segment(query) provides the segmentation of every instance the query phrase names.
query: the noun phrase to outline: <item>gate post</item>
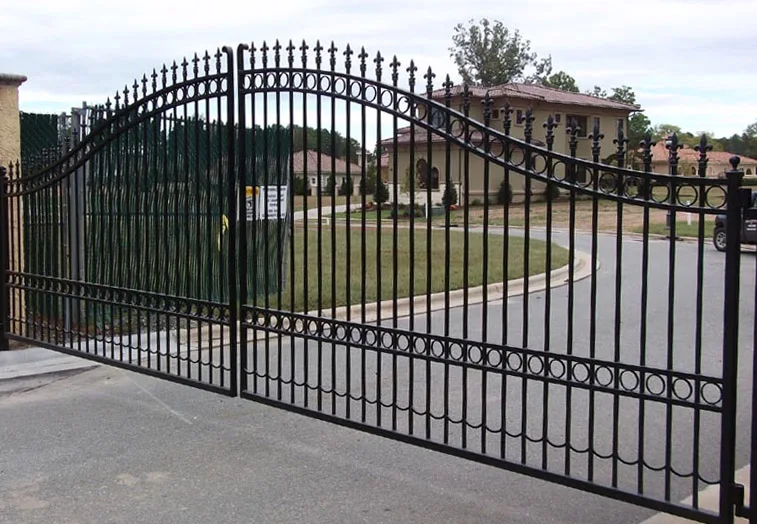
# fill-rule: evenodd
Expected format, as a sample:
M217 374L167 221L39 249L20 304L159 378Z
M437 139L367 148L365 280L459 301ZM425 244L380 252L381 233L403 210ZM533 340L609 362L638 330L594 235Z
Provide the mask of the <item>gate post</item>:
M730 159L732 169L727 172L725 278L724 303L723 358L723 384L720 451L720 491L719 512L723 523L733 523L737 492L734 484L735 467L736 419L738 356L740 257L740 242L742 223L742 205L740 189L744 171L737 168L741 159L735 156Z
M10 294L8 283L9 257L9 239L10 229L7 200L7 196L9 180L7 176L7 171L5 167L0 166L0 270L1 274L0 283L0 351L5 351L9 349L9 341L8 337L9 327L9 306L10 302L9 298Z

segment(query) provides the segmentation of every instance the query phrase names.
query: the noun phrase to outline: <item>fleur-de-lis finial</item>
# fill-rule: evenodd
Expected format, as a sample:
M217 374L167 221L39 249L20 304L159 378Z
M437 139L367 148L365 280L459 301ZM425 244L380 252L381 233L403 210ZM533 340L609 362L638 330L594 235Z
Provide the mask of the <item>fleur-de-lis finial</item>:
M345 68L347 72L348 73L349 73L352 65L352 62L351 58L354 53L354 52L349 44L347 44L345 50L343 54L345 57Z
M652 137L651 132L647 131L642 139L639 144L642 150L642 159L644 166L645 171L651 172L652 168L652 149L656 144Z
M604 138L604 134L601 133L598 121L595 121L592 133L589 136L592 142L591 148L594 162L599 162L599 158L601 151L601 142Z
M139 88L139 84L136 77L132 86L133 90L133 100L135 103L138 99Z
M444 96L446 105L449 106L451 102L452 90L454 83L452 82L449 74L447 74L445 80L443 84L444 92Z
M193 73L195 78L198 76L199 72L199 65L200 59L197 53L195 52L193 57L191 61L192 61L193 67Z
M167 84L167 77L168 69L166 65L164 63L160 71L161 73L161 84L162 88L165 88Z
M128 106L129 104L129 91L128 86L125 86L124 91L123 89L124 99L124 106Z
M551 150L553 146L554 142L554 130L558 125L555 121L554 115L550 114L547 119L547 120L543 125L546 131L545 135L545 139L548 149Z
M294 63L294 50L297 48L293 45L293 41L290 39L288 45L286 49L288 54L287 58L289 67L292 68Z
M320 69L322 62L322 57L321 52L323 51L324 47L321 45L320 40L317 40L314 48L315 54L315 58L316 66L319 70Z
M336 54L338 50L335 45L333 40L332 42L331 40L331 44L328 50L330 58L330 68L333 72L334 71L336 67Z
M511 116L513 112L510 102L506 98L505 103L503 110L504 112L503 125L503 129L506 135L509 135L510 133L512 122Z
M398 60L395 54L392 61L390 65L392 72L391 76L392 80L394 86L397 86L399 76L398 69L401 64Z
M382 63L384 60L383 56L381 55L380 51L378 51L376 56L373 61L376 65L375 66L376 79L379 81L381 80L382 72Z
M366 59L368 56L367 52L366 52L364 47L361 47L361 51L358 56L360 60L360 68L361 76L365 76L367 68L366 63Z
M275 43L272 49L274 50L274 61L276 68L280 67L280 51L282 47L280 44L279 39L276 39Z
M533 125L535 118L533 114L533 109L529 106L526 110L524 118L525 122L524 131L524 137L526 142L529 143L532 141Z
M433 80L436 76L437 75L433 72L431 67L429 66L426 73L423 78L427 80L426 89L427 93L430 95L433 91Z
M695 146L695 150L699 153L699 160L700 164L704 162L705 168L708 161L707 154L710 150L711 152L713 148L712 144L709 144L706 134L702 134L699 144Z
M177 76L178 66L176 61L174 59L172 66L171 65L172 75L172 82L174 85L177 81Z
M263 41L263 43L260 49L261 53L261 61L263 68L267 68L268 62L268 56L267 54L270 48L268 46L266 41Z
M580 128L576 119L575 118L571 118L567 127L566 128L566 132L569 136L569 148L571 152L571 156L575 156L575 153L577 149L578 141L578 134L581 128Z
M678 150L684 146L680 143L677 134L675 132L670 135L666 141L665 147L669 152L668 159L669 165L673 168L677 166L679 159L678 154ZM676 172L677 170L672 168L672 172Z
M304 38L300 47L301 55L302 66L306 68L307 62L307 51L310 47L306 44L306 40L305 42Z
M153 68L153 71L151 75L151 85L152 91L153 93L158 90L157 89L157 80L158 76L157 72L155 68Z
M492 112L492 99L489 90L487 90L484 99L482 100L483 108L484 123L488 126L490 123Z
M411 59L409 67L405 70L410 74L408 79L410 91L413 92L415 88L416 78L415 74L418 69L413 60Z
M203 57L203 69L206 76L210 74L210 62L211 58L209 52L206 50Z
M188 67L189 63L186 58L187 57L184 57L181 64L182 70L182 80L186 80L188 76Z
M625 146L628 142L628 140L625 136L624 129L624 120L620 119L618 122L617 131L617 135L613 142L617 147L616 157L619 167L623 167L625 156Z
M256 51L259 51L258 50L255 46L254 42L252 42L249 47L249 58L250 68L253 69L255 68L256 58Z
M141 81L142 87L142 94L143 98L146 97L147 93L147 88L148 80L146 74L143 74L143 77Z
M220 48L217 48L216 53L215 52L214 56L216 59L216 72L220 74L222 66L221 63L222 53Z

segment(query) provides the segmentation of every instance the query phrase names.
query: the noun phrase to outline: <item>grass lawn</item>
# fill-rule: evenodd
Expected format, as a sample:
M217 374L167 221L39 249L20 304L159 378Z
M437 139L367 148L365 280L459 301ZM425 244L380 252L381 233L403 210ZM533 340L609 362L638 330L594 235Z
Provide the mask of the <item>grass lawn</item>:
M690 226L687 221L688 220L677 217L676 224L676 235L682 237L688 237L699 238L699 222L697 217L692 217L692 222ZM650 223L649 230L649 234L662 235L668 235L669 231L665 226L665 222ZM709 239L712 235L714 224L714 218L709 215L705 220L704 237ZM636 227L632 230L638 234L643 232L643 227Z
M397 297L410 297L410 267L414 270L412 295L426 294L427 288L427 275L431 280L431 293L445 290L445 231L433 230L431 237L431 257L427 258L427 231L398 228L395 250L392 227L382 227L380 235L375 229L367 228L363 237L360 229L335 226L336 240L332 256L331 227L325 227L322 231L320 261L318 257L318 231L310 228L307 235L308 249L305 256L305 235L303 229L296 229L294 242L295 262L295 311L317 309L319 281L321 285L322 307L360 304L363 292L367 302L375 301L380 295L382 300L392 298L394 282L394 254L397 258ZM469 288L483 284L484 236L472 232L469 236L469 263L464 267L464 234L459 231L450 231L449 256L449 288L453 290L463 288L464 269L467 269ZM524 273L524 241L518 237L510 237L508 255L509 267L505 278L503 263L504 236L490 235L488 241L488 259L487 282L494 283L522 277ZM545 242L531 239L529 253L529 275L545 272L547 246ZM287 281L281 297L275 294L269 297L271 307L291 308L291 271L288 253L286 263L282 265ZM551 256L552 270L568 263L568 250L553 245ZM366 253L366 268L361 265L361 251L364 242ZM308 279L306 302L304 281L305 271ZM411 235L414 240L414 254L410 249ZM332 282L335 283L335 293L332 297ZM380 252L376 246L380 239ZM427 267L430 259L430 274Z
M294 195L294 210L296 211L304 209L306 199L307 201L307 206L308 210L317 208L319 203L318 200L318 196L314 195L310 195L306 197L301 195ZM335 200L334 204L338 206L346 204L346 196L341 196L333 197L322 195L321 198L321 207L326 207L330 208L332 204L332 200ZM351 197L351 202L358 202L360 197L353 197Z

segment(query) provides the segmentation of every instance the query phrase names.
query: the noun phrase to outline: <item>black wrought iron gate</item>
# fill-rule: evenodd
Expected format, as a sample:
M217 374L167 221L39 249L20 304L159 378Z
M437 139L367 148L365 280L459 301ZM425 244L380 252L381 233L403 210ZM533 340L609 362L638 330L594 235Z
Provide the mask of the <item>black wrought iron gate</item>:
M229 395L235 395L383 436L705 522L733 522L734 512L748 513L734 471L750 460L749 451L737 448L737 424L749 418L751 382L738 363L739 349L754 345L754 306L741 292L753 288L755 276L738 241L751 205L736 158L724 178L708 176L708 144L703 137L695 166L682 166L675 134L663 143L668 173L653 172L655 142L628 143L625 116L634 109L578 97L572 105L589 104L599 116L592 122L543 97L522 97L506 86L484 89L453 85L448 76L436 91L432 70L423 73L424 88L417 93L418 67L390 61L365 50L273 45L239 46L236 55L228 48L153 72L85 115L81 132L54 164L33 172L11 163L2 193L3 329L7 339L24 341ZM717 507L699 498L707 485L720 488ZM726 234L718 252L709 242L714 230Z

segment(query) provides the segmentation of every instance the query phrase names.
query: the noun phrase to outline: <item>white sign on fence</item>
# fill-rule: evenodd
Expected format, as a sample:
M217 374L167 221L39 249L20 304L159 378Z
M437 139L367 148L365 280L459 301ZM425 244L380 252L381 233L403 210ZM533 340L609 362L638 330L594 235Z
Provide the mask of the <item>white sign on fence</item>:
M281 220L286 217L287 207L287 186L246 186L246 217L247 221L257 220Z

